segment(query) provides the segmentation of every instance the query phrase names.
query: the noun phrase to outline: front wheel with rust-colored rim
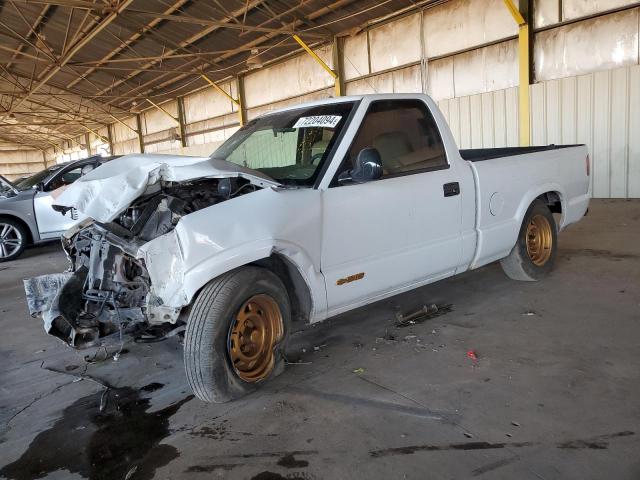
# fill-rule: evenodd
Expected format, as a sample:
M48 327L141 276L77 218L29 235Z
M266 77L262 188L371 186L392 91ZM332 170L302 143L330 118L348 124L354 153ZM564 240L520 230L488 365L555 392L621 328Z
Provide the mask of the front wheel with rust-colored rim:
M268 295L261 294L252 296L240 307L230 328L228 346L228 352L234 369L239 377L246 382L257 382L267 377L273 370L275 363L274 350L276 346L282 339L284 329L282 315L276 301Z
M220 403L238 398L254 390L258 385L284 371L284 347L286 343L290 320L290 304L286 289L279 277L267 269L250 266L231 271L213 280L202 289L193 303L186 326L184 356L187 379L196 396L204 401Z
M531 205L525 215L516 244L508 256L501 260L501 265L506 274L512 279L526 281L536 281L549 274L553 266L557 251L557 231L556 222L548 206L540 200L535 200Z

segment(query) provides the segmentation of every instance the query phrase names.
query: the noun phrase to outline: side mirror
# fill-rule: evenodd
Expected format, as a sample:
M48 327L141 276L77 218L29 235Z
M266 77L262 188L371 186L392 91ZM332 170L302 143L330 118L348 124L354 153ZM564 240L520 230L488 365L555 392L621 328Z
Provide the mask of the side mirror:
M340 183L350 181L356 183L363 183L379 179L382 177L383 173L382 161L378 150L372 147L368 147L361 150L358 154L355 160L355 164L353 169L346 171L339 175L338 180Z
M44 191L45 186L44 182L40 182L35 185L32 187L38 191Z

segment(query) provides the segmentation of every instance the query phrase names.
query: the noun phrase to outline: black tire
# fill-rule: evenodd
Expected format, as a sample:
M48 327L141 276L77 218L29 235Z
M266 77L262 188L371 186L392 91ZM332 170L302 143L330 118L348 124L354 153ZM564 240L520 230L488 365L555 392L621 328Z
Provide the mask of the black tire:
M512 279L522 281L536 281L541 279L548 275L552 269L556 258L558 245L557 240L557 227L556 222L551 212L546 204L539 200L535 200L528 209L521 226L516 244L508 256L500 261L502 267L506 275ZM550 228L551 244L550 248L544 250L549 252L543 255L545 259L541 265L541 259L534 256L538 263L534 262L527 248L529 226L534 217L538 222L542 220L540 216L547 221Z
M284 349L288 335L291 315L289 298L285 286L277 276L267 269L250 266L237 269L227 273L209 282L199 293L193 304L188 320L184 340L184 362L188 381L195 395L200 399L206 402L222 403L239 398L253 391L265 381L281 373L284 369ZM265 378L254 381L246 381L242 379L232 363L229 350L230 333L240 309L250 299L264 294L274 300L279 309L283 328L282 339L273 349L274 362L273 367Z
M28 233L24 226L19 222L9 218L0 218L0 263L13 260L17 258L23 253L28 241ZM4 232L6 236L2 236Z

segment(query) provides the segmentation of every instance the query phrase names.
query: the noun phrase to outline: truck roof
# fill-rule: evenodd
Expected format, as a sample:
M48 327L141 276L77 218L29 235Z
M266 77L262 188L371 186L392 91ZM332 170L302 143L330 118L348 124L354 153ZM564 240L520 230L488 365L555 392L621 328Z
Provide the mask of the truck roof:
M376 100L401 99L431 99L428 95L421 93L385 93L381 94L369 94L334 97L330 97L288 106L269 112L265 112L262 116L268 115L272 113L294 110L307 107L311 107L321 105L335 104L339 103L360 101L366 98L373 101Z

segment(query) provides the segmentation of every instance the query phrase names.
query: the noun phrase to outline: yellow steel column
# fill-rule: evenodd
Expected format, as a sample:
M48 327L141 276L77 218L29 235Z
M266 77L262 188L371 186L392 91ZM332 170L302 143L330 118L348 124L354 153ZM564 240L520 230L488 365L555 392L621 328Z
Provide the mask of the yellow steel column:
M328 73L333 77L335 84L335 92L336 96L342 96L342 85L341 80L337 72L332 69L310 48L299 36L294 34L293 38L314 60Z
M239 121L239 123L241 126L245 124L247 119L247 115L245 103L244 101L245 97L244 80L244 76L240 75L236 77L237 102Z
M520 146L530 146L530 107L529 92L530 70L529 45L529 26L524 18L512 0L503 0L518 26L519 30L518 36L519 80L519 132Z
M242 99L240 91L238 93L238 99L234 98L217 84L204 74L201 74L201 77L211 85L215 89L220 93L227 97L230 100L238 107L239 123L242 127L246 121L242 104Z

